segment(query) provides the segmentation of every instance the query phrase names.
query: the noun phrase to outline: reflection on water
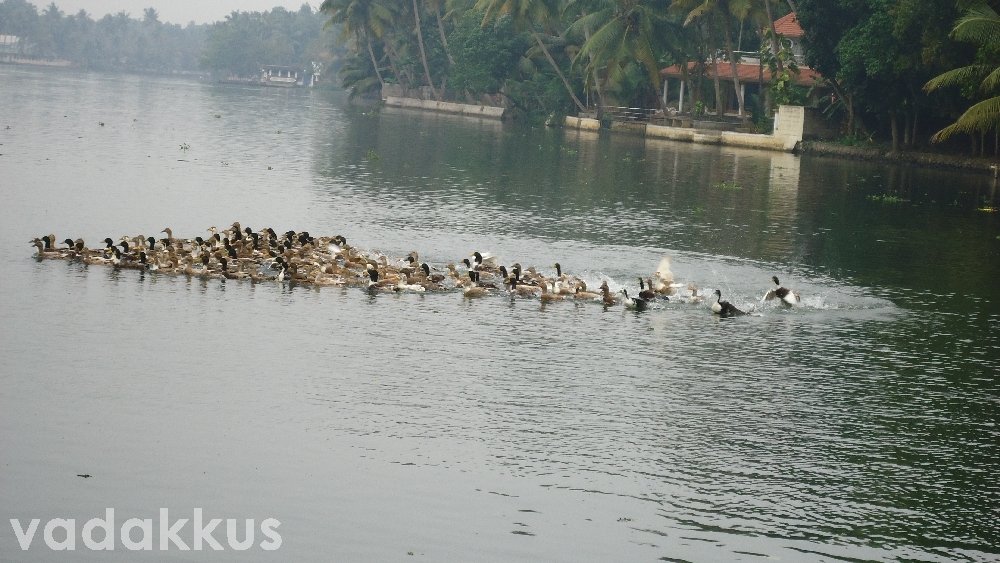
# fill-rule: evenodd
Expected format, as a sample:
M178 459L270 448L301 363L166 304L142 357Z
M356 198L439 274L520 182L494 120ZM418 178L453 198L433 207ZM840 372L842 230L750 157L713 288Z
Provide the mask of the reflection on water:
M91 516L112 505L125 514L202 506L222 517L279 517L286 558L397 559L409 552L435 559L635 560L639 559L728 560L761 556L798 560L862 559L987 560L996 556L997 433L997 217L978 211L992 178L558 130L529 130L490 121L399 111L359 112L324 94L230 88L159 79L108 78L4 68L0 89L17 120L0 134L4 181L0 255L7 265L0 381L1 496L5 518ZM457 295L368 295L359 290L197 280L29 258L28 238L47 232L93 240L171 228L183 237L232 222L346 236L352 244L401 256L414 249L437 268L480 249L551 272L554 261L590 282L630 287L669 253L676 277L755 311L750 317L720 322L703 303L670 302L640 315L602 306L492 298L470 302ZM803 306L788 310L759 302L774 273L803 294ZM23 559L11 535L0 534L0 555ZM892 206L866 198L881 193L905 194L910 203Z

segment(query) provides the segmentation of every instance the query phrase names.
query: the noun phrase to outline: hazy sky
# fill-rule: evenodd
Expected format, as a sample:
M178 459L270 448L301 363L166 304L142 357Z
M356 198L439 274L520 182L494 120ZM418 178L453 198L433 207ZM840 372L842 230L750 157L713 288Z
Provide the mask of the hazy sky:
M114 14L123 10L136 19L141 19L145 8L152 7L156 9L161 21L185 25L191 21L198 23L207 23L221 20L234 11L268 11L277 5L296 12L303 4L309 4L316 10L323 0L54 0L58 8L68 15L75 14L82 8L95 20L109 13ZM38 7L39 12L49 5L53 0L29 0Z

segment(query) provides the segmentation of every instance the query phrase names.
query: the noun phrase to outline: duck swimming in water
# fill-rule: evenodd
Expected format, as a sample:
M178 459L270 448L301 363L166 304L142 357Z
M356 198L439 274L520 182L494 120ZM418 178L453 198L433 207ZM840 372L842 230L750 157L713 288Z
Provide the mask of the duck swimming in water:
M467 298L475 298L485 296L490 292L490 289L481 285L479 281L479 272L470 269L469 274L471 284L463 289L463 296Z
M715 303L712 304L711 309L713 313L718 315L722 318L729 318L729 317L746 315L747 313L739 309L730 303L731 302L721 300L721 290L717 289L714 292L717 299Z
M633 298L628 295L627 290L623 288L621 292L624 296L624 304L627 309L638 311L644 311L648 309L649 304L646 299L639 297Z
M644 280L639 276L639 282L640 288L639 297L648 301L656 298L657 294L653 289L653 285L651 279L648 282L648 287L644 284Z
M801 301L800 296L795 292L787 288L781 286L778 276L772 276L772 280L775 284L775 288L773 288L766 293L763 300L768 301L775 299L779 299L786 307L790 307Z
M602 294L602 300L605 306L612 306L618 303L618 299L612 294L606 280L605 279L600 287Z

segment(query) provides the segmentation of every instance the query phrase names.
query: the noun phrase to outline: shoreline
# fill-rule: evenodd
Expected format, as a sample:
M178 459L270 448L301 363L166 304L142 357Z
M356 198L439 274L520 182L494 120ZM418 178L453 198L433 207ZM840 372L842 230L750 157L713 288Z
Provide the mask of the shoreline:
M801 141L797 153L803 155L832 157L853 160L875 161L894 164L915 164L923 167L955 169L985 172L997 177L1000 172L1000 159L988 157L973 157L916 151L894 151L890 149L878 147L860 147L846 146L830 141Z

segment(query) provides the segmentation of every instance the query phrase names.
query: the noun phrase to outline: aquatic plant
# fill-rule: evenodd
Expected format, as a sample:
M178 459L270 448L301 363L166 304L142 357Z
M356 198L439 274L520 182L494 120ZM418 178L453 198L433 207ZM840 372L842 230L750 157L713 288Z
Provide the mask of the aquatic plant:
M895 195L889 194L871 194L866 197L867 200L880 203L889 204L898 204L903 203L909 201L905 199Z
M714 188L729 191L735 191L740 190L743 188L734 182L736 181L731 182L727 182L723 181L714 185Z

